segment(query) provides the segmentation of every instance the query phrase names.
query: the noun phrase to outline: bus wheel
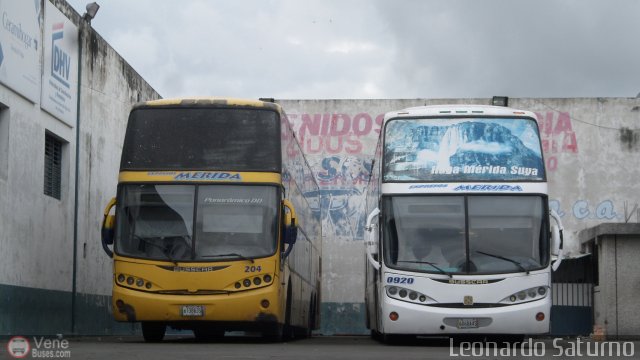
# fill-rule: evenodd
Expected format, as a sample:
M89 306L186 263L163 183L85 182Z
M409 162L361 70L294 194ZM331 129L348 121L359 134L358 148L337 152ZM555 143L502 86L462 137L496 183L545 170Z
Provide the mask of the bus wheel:
M141 326L142 328L143 337L146 342L159 342L163 340L165 333L166 325L162 323L150 322L142 322Z
M278 323L274 323L266 326L262 333L263 338L267 341L272 342L281 342L286 339L284 339L284 332L283 325Z
M316 313L316 299L315 297L311 299L309 313L308 326L306 330L305 338L310 338L312 335L312 331L315 329L316 325L316 318L317 314Z
M378 342L382 342L383 341L383 337L381 333L377 331L372 329L370 332L370 335L372 339L378 341Z
M198 342L207 342L219 340L224 338L224 331L209 328L205 327L198 327L193 329L194 336Z
M406 342L410 339L410 336L405 335L393 334L382 334L382 342L386 344L387 345L398 345L402 344Z

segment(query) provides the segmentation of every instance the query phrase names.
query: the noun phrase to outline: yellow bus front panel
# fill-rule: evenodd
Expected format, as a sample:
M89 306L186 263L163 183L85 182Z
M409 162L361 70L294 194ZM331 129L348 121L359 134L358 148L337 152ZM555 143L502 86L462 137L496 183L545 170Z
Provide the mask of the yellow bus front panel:
M276 266L277 256L268 258L245 261L211 262L207 263L186 263L182 262L177 265L170 263L117 257L114 266L113 308L114 316L117 321L133 322L138 321L209 321L232 322L252 322L259 321L284 322L283 295L278 266ZM185 314L185 307L196 306L202 314Z

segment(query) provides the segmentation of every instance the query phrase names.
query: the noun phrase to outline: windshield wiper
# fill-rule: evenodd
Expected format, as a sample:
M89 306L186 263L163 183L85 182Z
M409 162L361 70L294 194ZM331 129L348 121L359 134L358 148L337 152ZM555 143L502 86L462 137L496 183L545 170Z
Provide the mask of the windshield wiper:
M165 247L155 243L150 240L134 235L134 238L138 239L138 241L142 241L143 243L151 245L156 247L160 249L162 254L173 263L177 266L178 266L178 264L177 260L173 259L166 250Z
M229 253L225 254L220 254L204 255L200 257L206 258L225 257L232 256L240 259L249 261L252 263L254 263L254 259L249 257L247 257L237 253Z
M523 267L521 263L512 259L498 255L488 253L480 251L476 251L477 253L496 258L506 261L510 262L516 265L521 271L525 272L528 276L530 271Z
M434 263L425 261L397 261L399 262L408 263L427 264L431 266L441 273L442 274L449 276L451 278L452 278L452 274L446 271L445 271L439 267Z

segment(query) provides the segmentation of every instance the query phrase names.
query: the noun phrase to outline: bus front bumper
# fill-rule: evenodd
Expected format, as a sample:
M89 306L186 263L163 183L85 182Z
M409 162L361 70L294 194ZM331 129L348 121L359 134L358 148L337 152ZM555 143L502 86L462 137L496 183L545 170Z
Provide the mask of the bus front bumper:
M128 289L115 284L113 289L112 306L115 320L125 322L149 321L178 322L184 321L193 322L205 321L226 322L277 322L282 323L284 318L279 299L279 292L277 286L271 286L234 293L210 295L178 295L160 294ZM202 316L185 315L184 307L194 306L203 310ZM268 301L268 307L264 306Z
M448 308L420 305L387 298L382 310L381 316L384 333L391 334L442 335L463 334L544 334L549 332L551 300L548 296L547 298L522 304L488 308ZM398 316L396 321L391 320L390 315L394 311ZM535 317L540 313L544 314L544 319L540 321Z

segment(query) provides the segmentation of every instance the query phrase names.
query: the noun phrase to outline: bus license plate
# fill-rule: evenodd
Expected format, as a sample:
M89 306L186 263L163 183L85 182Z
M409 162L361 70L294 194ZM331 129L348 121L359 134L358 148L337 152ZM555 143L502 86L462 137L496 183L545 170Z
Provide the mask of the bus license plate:
M478 319L476 318L462 318L457 320L457 328L461 329L478 328Z
M205 306L203 305L182 305L181 310L182 316L187 317L200 317L204 316L205 310Z

